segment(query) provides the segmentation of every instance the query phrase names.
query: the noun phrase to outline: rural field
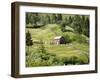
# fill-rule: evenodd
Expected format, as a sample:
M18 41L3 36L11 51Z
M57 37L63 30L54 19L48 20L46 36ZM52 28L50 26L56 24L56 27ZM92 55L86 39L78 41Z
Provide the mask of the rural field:
M26 49L26 67L28 67L51 66L75 65L80 65L89 64L89 16L79 15L55 14L31 13L26 13Z

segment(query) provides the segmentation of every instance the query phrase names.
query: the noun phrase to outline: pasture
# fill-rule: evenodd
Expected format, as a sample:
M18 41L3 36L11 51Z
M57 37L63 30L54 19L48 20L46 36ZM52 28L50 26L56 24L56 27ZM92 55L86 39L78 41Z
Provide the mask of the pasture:
M77 42L81 39L75 39L78 38L78 34L77 34L73 32L65 32L65 33L60 30L60 26L56 24L49 24L45 26L40 28L26 28L26 32L28 31L30 32L33 43L33 45L31 46L26 46L26 67L45 66L49 66L66 65L78 65L89 64L89 44L87 43L81 42L83 43ZM70 37L67 38L72 42L69 42L65 44L56 44L52 43L53 40L55 36L57 36L61 35L66 34ZM39 43L37 42L41 41L44 43ZM80 37L83 38L83 42L84 41L84 37Z

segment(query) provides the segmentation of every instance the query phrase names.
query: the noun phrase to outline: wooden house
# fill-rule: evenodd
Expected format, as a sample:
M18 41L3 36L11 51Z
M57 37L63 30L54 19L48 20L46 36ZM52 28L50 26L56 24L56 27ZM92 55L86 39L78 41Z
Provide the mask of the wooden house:
M62 36L58 36L54 37L54 43L57 44L66 44L66 41L64 37Z

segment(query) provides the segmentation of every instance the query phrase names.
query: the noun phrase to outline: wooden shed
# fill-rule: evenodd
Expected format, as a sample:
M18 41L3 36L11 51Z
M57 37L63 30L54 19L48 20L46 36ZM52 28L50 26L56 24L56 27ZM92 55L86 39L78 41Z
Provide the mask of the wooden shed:
M57 44L66 44L66 41L64 37L62 36L58 36L54 37L54 43Z

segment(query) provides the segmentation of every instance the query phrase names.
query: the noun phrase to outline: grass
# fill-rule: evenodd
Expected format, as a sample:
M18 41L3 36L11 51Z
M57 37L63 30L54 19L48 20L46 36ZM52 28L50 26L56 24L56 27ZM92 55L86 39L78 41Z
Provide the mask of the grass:
M35 39L39 39L37 40L41 39L45 40L45 41L53 39L56 35L61 35L61 32L59 28L61 26L58 26L54 24L51 26L52 25L47 25L44 30L44 28L38 28L36 29L32 28L34 29L29 28L27 29L26 27L26 32L29 31L31 32L32 37L33 41ZM52 27L53 26L55 27Z
M82 61L82 64L87 64L88 63L88 59L87 55L88 53L88 49L86 45L81 44L81 47L84 47L80 49L80 47L79 49L80 45L76 43L71 43L73 44L61 45L45 45L45 48L48 54L46 54L46 55L42 53L42 55L44 55L47 59L48 55L51 59L46 61L47 63L42 63L46 60L42 60L41 57L41 53L40 53L35 50L39 50L38 49L39 44L38 46L36 45L30 47L29 50L30 51L28 55L30 56L30 58L27 62L27 63L31 63L32 61L32 64L27 65L27 67L42 66L49 66L54 64L53 63L55 62L51 62L52 64L46 64L51 60L55 57L56 58L57 57L59 61L58 62L58 63L53 65L57 65L63 65L66 63L60 59L66 59L64 60L69 59L73 57L74 57L78 59L78 61ZM35 62L34 66L33 64L36 60L37 64ZM63 63L59 63L60 61ZM54 57L51 56L54 55ZM42 64L43 65L40 64L41 62ZM76 44L78 45L73 45ZM34 59L35 56L35 61ZM86 50L87 48L87 52ZM70 64L72 64L71 62Z
M89 51L89 47L83 44L73 43L65 45L45 45L45 48L48 53L53 54L59 57L66 57L77 56L78 58L81 54L85 55L84 54L89 52L88 49ZM38 48L37 45L35 46L33 46L30 48L32 52L33 51L36 50ZM80 46L81 46L81 47L80 48Z
M42 66L60 65L69 64L88 64L89 62L89 46L86 42L86 45L85 43L71 42L72 43L62 44L58 44L60 45L54 44L44 44L45 49L47 54L43 54L45 53L38 52L40 44L32 44L34 45L30 47L26 47L26 54L27 52L26 61L26 65L27 67ZM31 29L33 28L29 29L31 28L26 28L26 33L28 30L31 34L32 40L35 41L33 40L38 40L42 39L45 42L49 42L56 36L61 35L63 34L59 28L61 26L54 24L50 24L46 26L43 26L46 28L39 28L33 29L35 28ZM74 35L77 35L71 32L65 32L71 36L69 37L73 38ZM45 58L49 57L48 58L48 59Z

